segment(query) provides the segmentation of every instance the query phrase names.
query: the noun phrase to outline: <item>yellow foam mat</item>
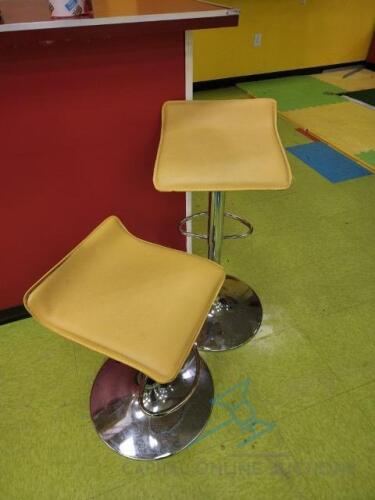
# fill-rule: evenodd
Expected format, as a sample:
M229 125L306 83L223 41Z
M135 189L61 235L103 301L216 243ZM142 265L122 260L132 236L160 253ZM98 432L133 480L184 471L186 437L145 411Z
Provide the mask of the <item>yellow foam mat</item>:
M282 114L288 118L300 127L306 129L324 141L329 143L339 150L354 156L364 151L375 149L375 112L370 109L351 102L347 102L316 107L312 107L286 112Z
M349 91L363 90L366 89L375 88L375 72L366 69L362 69L344 78L344 76L349 74L353 69L346 68L346 69L337 71L327 72L315 75L312 76L317 79L335 85Z

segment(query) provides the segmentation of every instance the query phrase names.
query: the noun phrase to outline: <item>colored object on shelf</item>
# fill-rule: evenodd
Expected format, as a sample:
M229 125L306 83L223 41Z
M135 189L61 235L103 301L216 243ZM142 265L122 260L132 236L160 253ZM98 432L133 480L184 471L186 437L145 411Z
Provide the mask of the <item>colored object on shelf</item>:
M82 15L92 14L92 7L91 0L49 0L49 9L51 13L51 17L54 18L78 17Z
M326 144L319 142L313 142L308 144L294 146L287 148L288 150L332 183L336 183L364 176L371 175L371 173L356 163L330 147Z

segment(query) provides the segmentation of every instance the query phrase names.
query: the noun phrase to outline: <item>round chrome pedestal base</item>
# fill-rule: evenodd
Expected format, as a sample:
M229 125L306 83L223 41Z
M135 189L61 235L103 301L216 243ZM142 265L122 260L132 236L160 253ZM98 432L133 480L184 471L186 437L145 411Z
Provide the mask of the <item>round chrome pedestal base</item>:
M233 349L239 347L253 338L259 329L262 319L262 307L259 299L255 292L245 283L232 276L227 276L218 298L213 305L198 339L198 345L199 349L207 351L223 351Z
M214 394L213 383L209 370L202 359L198 384L193 394L181 408L165 416L149 416L141 410L138 400L139 390L137 379L138 372L133 369L114 360L108 360L101 368L94 382L91 394L90 405L91 416L97 432L103 441L116 452L128 458L143 460L153 460L163 458L174 454L182 450L195 440L203 429L211 413ZM177 379L171 383L161 387L168 386L169 392L173 392L173 385L177 394L184 392L189 382L193 383L196 371L194 356L190 356Z

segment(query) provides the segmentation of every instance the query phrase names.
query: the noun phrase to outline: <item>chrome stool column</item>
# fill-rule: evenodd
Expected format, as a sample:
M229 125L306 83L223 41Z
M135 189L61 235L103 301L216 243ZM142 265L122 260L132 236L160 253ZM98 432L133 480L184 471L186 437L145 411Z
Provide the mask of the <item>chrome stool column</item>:
M198 345L200 349L208 351L223 351L236 348L251 340L256 334L260 327L262 320L262 305L256 293L244 282L232 276L226 276L224 284L217 298L212 306L211 310L198 338ZM253 227L249 222L229 212L225 212L225 192L211 192L209 196L209 212L199 212L183 219L179 226L180 232L187 237L194 237L208 240L208 258L218 263L221 261L222 244L224 239L235 239L244 238L253 232ZM199 234L185 230L187 222L199 216L208 216L208 234ZM238 234L224 235L224 216L241 222L247 229L244 233Z

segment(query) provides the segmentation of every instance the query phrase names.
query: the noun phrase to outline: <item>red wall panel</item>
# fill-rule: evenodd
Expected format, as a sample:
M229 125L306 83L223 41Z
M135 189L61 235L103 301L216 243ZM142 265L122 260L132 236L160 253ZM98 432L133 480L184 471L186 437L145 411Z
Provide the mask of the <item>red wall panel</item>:
M185 214L184 194L164 194L156 192L152 183L153 165L159 137L161 104L167 99L184 99L185 90L184 67L184 33L177 32L160 34L125 37L109 40L61 41L48 45L19 46L0 53L0 91L1 95L0 122L0 169L1 173L0 196L1 239L0 248L0 309L20 304L25 290L43 273L75 245L108 214L117 214L132 233L142 238L177 248L184 248L184 240L177 234L176 223Z

